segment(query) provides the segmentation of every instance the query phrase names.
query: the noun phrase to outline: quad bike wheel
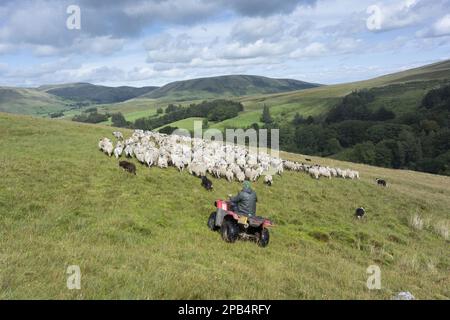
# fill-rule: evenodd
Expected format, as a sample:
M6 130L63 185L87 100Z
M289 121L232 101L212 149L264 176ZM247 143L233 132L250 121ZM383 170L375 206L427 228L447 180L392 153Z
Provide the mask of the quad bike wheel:
M208 220L208 223L207 224L210 230L215 231L219 228L218 227L217 228L215 224L216 218L216 212L212 212Z
M229 219L225 219L227 220L224 220L221 227L221 231L222 237L224 241L232 243L236 241L238 237L239 231L237 223L233 220Z
M265 228L264 227L259 235L258 240L258 245L261 247L266 247L269 243L270 236L269 234L269 230Z

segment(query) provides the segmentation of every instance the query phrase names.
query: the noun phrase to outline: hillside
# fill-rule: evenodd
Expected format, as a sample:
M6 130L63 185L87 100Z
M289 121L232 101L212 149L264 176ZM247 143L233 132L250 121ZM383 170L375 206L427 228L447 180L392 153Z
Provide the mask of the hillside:
M273 79L265 77L246 75L231 75L224 76L187 80L170 83L147 94L142 96L155 99L162 98L166 100L180 101L205 99L221 97L234 97L261 94L277 93L317 87L319 85L296 80L284 79Z
M273 187L267 187L260 181L253 185L259 196L258 211L274 220L277 226L272 230L270 245L263 250L251 242L240 241L232 245L223 242L218 234L207 230L206 221L216 199L238 191L240 184L213 179L215 190L208 193L201 188L199 179L171 168L164 170L137 165L137 176L128 175L118 168L118 161L97 151L97 140L104 136L112 137L113 128L0 113L0 231L0 299L103 299L107 298L128 299L388 299L400 291L409 291L418 299L450 299L448 240L450 201L450 178L408 171L391 170L313 157L313 162L356 169L361 173L361 181L313 179L303 174L286 172L275 180ZM79 264L82 274L81 291L66 289L66 267ZM382 273L382 289L370 291L366 287L367 267L374 264L379 265ZM368 215L365 221L357 221L351 216L357 206L364 206ZM375 186L374 177L387 178L389 185L386 189ZM302 161L303 155L281 154L285 158ZM411 219L417 215L424 224L411 224Z
M267 95L252 96L239 99L245 106L245 120L240 123L246 127L253 122L258 122L261 111L264 104L269 106L274 115L278 115L285 119L293 119L297 112L306 117L312 115L320 115L327 111L343 97L356 90L379 88L388 87L383 90L387 93L380 100L388 101L387 108L399 111L409 110L415 107L420 100L427 91L441 84L450 82L450 60L445 61L376 78L357 82L325 86L299 91ZM220 125L222 127L235 124L229 121Z
M0 87L0 112L5 112L18 114L37 115L47 116L48 113L57 112L65 109L67 102L53 95L33 89L23 88Z
M450 82L450 60L445 61L368 80L350 83L322 86L303 90L269 94L256 94L247 96L229 97L244 104L244 111L238 117L213 124L212 127L221 129L228 127L246 127L259 122L263 105L269 106L272 116L286 120L292 120L297 113L305 117L322 115L338 103L341 98L355 90L377 88L378 94L374 106L384 105L389 109L400 113L413 110L418 104L421 98L425 95L427 91L437 86ZM103 111L122 112L129 121L135 121L137 111L144 115L152 115L157 107L166 107L168 103L179 103L186 105L197 103L202 100L189 95L177 97L170 95L156 99L151 99L145 95L137 99L123 103L104 105ZM192 127L192 123L186 122L187 127ZM164 87L153 91L154 95ZM191 100L176 102L178 100L184 100L190 98ZM201 96L205 99L204 91ZM127 113L131 113L128 119Z
M138 88L126 86L116 87L110 87L90 84L88 83L75 83L71 84L50 86L43 86L38 89L62 98L80 102L89 101L95 103L111 103L122 102L148 93L158 88L156 87L144 87Z

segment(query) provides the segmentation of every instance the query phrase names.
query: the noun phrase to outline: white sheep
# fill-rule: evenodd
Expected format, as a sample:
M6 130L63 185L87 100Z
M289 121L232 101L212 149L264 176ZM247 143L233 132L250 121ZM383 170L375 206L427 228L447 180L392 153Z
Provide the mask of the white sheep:
M241 171L236 174L236 178L240 183L241 181L241 183L245 181L245 174Z
M234 178L234 175L232 171L228 169L225 174L226 178L229 181L227 182L232 182Z
M267 175L264 177L264 181L267 185L271 186L273 183L273 177L271 175Z
M292 161L283 160L277 157L270 156L266 153L257 154L249 151L245 146L223 144L219 142L174 135L167 135L156 132L139 130L135 130L131 136L126 141L120 132L112 132L119 141L114 149L111 139L105 138L99 140L98 145L99 149L110 156L113 154L118 159L124 152L127 157L135 157L140 162L150 167L156 165L162 169L172 165L182 172L186 166L190 174L198 176L205 176L207 172L218 178L225 178L230 182L235 179L241 182L247 179L251 181L257 181L260 176L264 175L264 183L273 184L273 174L282 174L284 169L296 172L304 172L316 179L323 177L331 178L336 177L359 179L359 172L355 170L326 167L318 165L308 165Z
M317 167L312 167L309 169L309 173L311 176L312 177L316 179L319 179L320 173Z
M116 158L117 159L122 155L124 148L123 143L119 141L117 144L115 149L114 150L114 155Z
M123 134L121 132L115 131L117 132L113 132L113 136L117 138L119 140L123 140Z

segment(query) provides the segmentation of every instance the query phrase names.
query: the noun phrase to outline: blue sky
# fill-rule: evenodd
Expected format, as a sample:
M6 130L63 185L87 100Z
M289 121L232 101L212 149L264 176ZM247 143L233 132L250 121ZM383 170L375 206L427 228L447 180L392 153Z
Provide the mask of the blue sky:
M55 83L84 82L116 86L123 85L138 86L161 85L178 80L229 74L250 74L281 78L290 78L326 84L347 82L369 78L443 60L450 58L450 0L341 0L149 0L3 0L0 4L0 86L36 86ZM78 5L81 13L81 30L69 30L66 26L68 5Z

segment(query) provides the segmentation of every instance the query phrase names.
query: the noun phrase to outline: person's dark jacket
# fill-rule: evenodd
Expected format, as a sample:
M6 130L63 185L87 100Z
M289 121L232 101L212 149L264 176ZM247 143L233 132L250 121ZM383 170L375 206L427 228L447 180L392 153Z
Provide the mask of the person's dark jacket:
M238 213L250 215L255 215L256 211L256 207L257 197L256 193L251 189L247 188L245 188L236 196L231 198L230 201L236 204Z

